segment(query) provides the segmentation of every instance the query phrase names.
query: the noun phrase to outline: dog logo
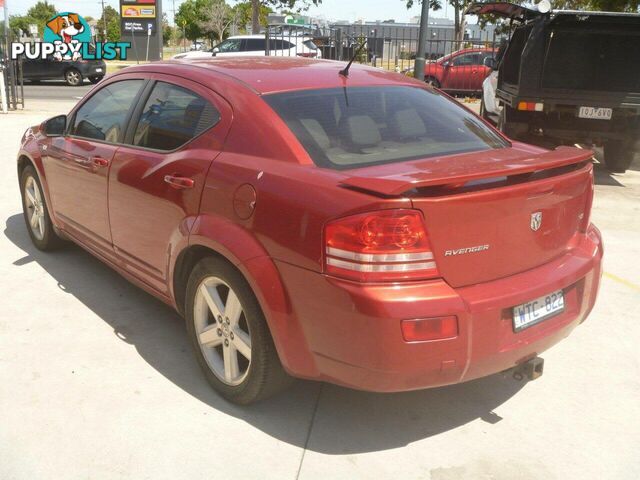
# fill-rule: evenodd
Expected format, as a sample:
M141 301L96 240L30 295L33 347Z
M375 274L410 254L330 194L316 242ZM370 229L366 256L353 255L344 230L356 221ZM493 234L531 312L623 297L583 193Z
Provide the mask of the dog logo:
M535 212L531 214L530 225L531 230L536 231L540 229L542 222L542 212Z
M55 60L61 61L63 58L75 61L81 59L81 55L78 44L91 42L91 33L90 28L85 19L76 13L65 12L56 15L47 21L44 36L44 41L58 45L64 43L68 48L66 49L67 53L64 58L59 48L54 55Z

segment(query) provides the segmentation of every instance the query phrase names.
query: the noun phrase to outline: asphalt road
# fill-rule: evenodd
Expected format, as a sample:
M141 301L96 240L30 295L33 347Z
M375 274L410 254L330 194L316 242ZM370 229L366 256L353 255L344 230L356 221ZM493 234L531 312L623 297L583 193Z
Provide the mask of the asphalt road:
M83 86L73 87L67 85L62 81L47 81L36 85L26 82L24 88L25 104L31 100L76 101L80 99L85 93L89 91L92 86L89 82L85 82Z

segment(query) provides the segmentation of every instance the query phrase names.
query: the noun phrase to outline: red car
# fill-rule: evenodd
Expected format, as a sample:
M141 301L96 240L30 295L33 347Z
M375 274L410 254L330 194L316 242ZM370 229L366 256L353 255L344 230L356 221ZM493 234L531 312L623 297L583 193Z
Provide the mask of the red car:
M36 247L52 250L64 237L79 244L145 290L177 309L184 317L197 358L210 384L229 400L246 404L268 396L286 384L290 376L331 382L359 389L384 392L408 390L462 382L526 364L564 337L586 318L595 303L601 272L602 246L599 231L589 222L594 183L590 152L565 146L552 151L510 141L460 104L418 81L356 64L345 74L342 63L299 58L263 57L164 62L130 67L100 82L68 115L56 117L28 130L22 139L18 167L26 225Z
M443 57L434 62L430 62L425 65L425 81L429 84L446 91L477 93L482 93L482 84L486 77L491 73L491 69L484 64L485 58L492 58L495 50L487 48L470 48L458 51Z

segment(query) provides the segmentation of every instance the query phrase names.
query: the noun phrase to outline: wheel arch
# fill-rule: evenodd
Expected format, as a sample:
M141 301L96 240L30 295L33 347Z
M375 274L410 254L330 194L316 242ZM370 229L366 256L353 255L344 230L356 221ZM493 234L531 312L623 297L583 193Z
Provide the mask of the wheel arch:
M207 256L214 256L225 260L235 268L247 282L256 297L264 315L281 362L287 372L299 376L313 376L316 371L315 363L306 341L302 328L293 311L292 305L276 264L263 247L246 229L229 221L211 216L199 216L189 237L189 244L182 249L176 257L172 277L173 296L177 309L183 316L186 299L186 289L189 276L198 261Z

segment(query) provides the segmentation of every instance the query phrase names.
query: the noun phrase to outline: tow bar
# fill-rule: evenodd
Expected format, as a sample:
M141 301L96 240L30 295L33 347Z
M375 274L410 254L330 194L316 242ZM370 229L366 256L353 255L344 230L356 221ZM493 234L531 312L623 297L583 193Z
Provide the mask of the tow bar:
M539 378L543 373L544 363L544 359L540 357L535 357L514 368L513 373L513 378L519 381L521 381L525 378L530 381Z

